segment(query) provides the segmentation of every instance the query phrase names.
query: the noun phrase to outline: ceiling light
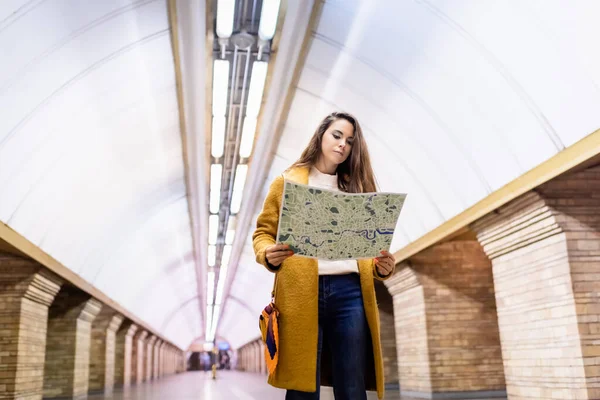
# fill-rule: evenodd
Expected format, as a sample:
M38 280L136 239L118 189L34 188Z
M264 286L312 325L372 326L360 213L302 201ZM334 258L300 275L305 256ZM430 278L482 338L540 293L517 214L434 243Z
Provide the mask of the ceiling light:
M257 117L260 110L268 67L268 62L257 61L253 63L251 80L249 88L248 97L246 108L246 116L251 115L249 116Z
M236 226L235 225L236 217L234 216L230 216L228 222L228 226L226 234L225 242L228 246L229 245L233 244L233 240L234 240Z
M211 164L210 203L210 212L214 214L219 213L221 194L221 188L222 168L222 164Z
M226 116L214 116L212 120L212 134L211 153L213 157L218 158L223 156L224 152L225 131L226 125Z
M231 213L235 214L239 212L241 205L241 203L247 172L248 165L242 164L237 166L234 184L232 197L231 202Z
M207 283L207 304L213 304L214 296L215 273L214 271L210 271L208 272Z
M212 324L209 339L210 337L210 341L214 340L215 335L216 331L216 328L218 324L220 309L220 305L215 305L214 307L214 311L212 320Z
M213 305L207 305L206 314L206 328L205 337L206 341L212 341L212 337L211 339L210 337L212 330Z
M233 23L235 8L235 0L219 0L217 6L217 26L216 30L218 37L223 38L228 38L231 36L233 29Z
M215 60L213 67L213 99L212 110L213 116L225 116L227 107L228 88L229 86L228 80L229 80L229 60Z
M219 216L217 215L210 215L209 218L209 244L211 245L215 245L217 241L219 229Z
M223 248L221 266L227 265L228 267L230 258L232 247L231 245L225 245Z
M211 267L215 266L216 262L216 246L214 245L209 245L208 248L208 265Z
M251 154L255 136L257 121L255 117L246 116L244 120L242 134L239 152L241 158L248 158Z
M271 40L274 35L277 23L278 13L279 12L280 0L263 0L261 14L259 29L259 35L260 39L265 40Z
M215 301L215 304L219 305L222 301L222 298L223 292L228 270L228 266L229 265L225 264L220 268L219 274L219 278L217 286Z

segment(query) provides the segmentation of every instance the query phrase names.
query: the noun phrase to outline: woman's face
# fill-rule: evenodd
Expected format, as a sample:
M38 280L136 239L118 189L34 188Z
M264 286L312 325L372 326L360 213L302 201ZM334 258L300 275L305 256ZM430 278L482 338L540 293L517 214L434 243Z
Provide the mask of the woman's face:
M327 164L334 165L338 165L342 163L347 159L351 152L354 139L354 129L351 123L344 119L338 119L333 122L325 132L322 137L321 150L321 156Z

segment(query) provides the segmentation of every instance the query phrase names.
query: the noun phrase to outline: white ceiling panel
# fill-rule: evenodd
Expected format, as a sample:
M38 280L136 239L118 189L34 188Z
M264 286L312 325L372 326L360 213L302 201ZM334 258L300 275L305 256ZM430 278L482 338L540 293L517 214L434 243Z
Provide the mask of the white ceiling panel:
M236 237L236 266L216 336L227 338L234 349L258 337L257 317L268 300L274 276L255 262L251 236L271 180L297 159L323 117L336 109L353 113L362 125L380 190L409 193L391 248L395 252L600 127L600 53L598 49L600 1L580 0L565 7L562 0L509 0L505 1L443 0L398 1L384 0L325 0L292 102L265 184L259 182L260 200L243 213L251 223L247 237ZM202 169L194 170L195 203L188 203L175 73L166 0L42 1L6 0L0 7L0 54L11 62L0 63L0 219L183 348L203 335L202 311L205 293L199 293L196 260L206 257L194 248L189 205L200 216L203 212L207 183ZM204 109L204 73L192 74L205 57L190 51L196 41L189 37L203 25L186 15L180 28L185 108ZM311 8L288 4L287 27L281 34L284 53L298 48L302 32L290 20L307 19ZM204 117L187 113L193 168L204 162ZM281 57L274 70L275 94L268 94L270 115L281 105L291 65ZM205 232L199 218L194 231ZM203 233L195 245L204 249ZM260 144L265 145L268 135L259 135Z
M380 190L409 193L392 244L392 251L399 250L565 148L600 128L600 56L598 50L600 3L593 0L581 0L566 8L561 0L541 0L489 2L468 0L394 1L326 0L293 99L289 115L263 190L263 200L271 180L297 159L323 117L335 110L349 111L359 119L366 137ZM257 316L270 289L262 267L255 263L251 243L252 225L242 253L231 292L245 300ZM255 319L244 316L237 303L231 308L229 302L224 317L223 332L234 331L231 341L242 345L258 336L257 330L243 330L244 323L255 324ZM258 215L263 201L253 211Z
M3 189L0 199L0 219L179 346L186 348L203 331L199 303L190 300L198 295L185 177L173 54L166 0L110 0L98 2L84 2L73 0L41 1L3 3L0 7L0 53L12 62L0 64L0 185ZM171 320L175 328L164 323Z

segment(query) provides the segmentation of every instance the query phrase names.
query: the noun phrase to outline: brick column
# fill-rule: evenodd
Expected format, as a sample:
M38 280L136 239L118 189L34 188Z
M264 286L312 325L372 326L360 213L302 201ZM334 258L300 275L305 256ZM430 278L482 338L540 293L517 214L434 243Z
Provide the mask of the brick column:
M159 379L160 351L161 345L162 347L163 341L159 339L154 343L153 354L152 379L155 379L153 380Z
M172 346L168 345L165 350L165 369L166 375L171 375L172 373Z
M128 387L132 381L132 367L133 345L133 338L138 329L137 325L130 321L125 321L121 326L116 335L116 337L115 386L120 387Z
M261 339L259 342L260 348L260 371L259 371L261 375L267 375L267 369L265 357L265 351L264 353L265 347L264 343Z
M408 265L401 267L397 273L385 282L394 299L394 309L401 394L406 396L434 398L475 398L504 397L506 393L496 312L491 264L477 241L465 240L438 244L412 257Z
M175 348L172 346L171 346L169 351L170 357L170 365L169 370L170 368L170 374L175 374L176 368L176 355Z
M171 346L167 343L166 342L164 346L163 344L162 353L162 372L163 376L168 376L169 374L169 346Z
M176 372L176 349L173 347L171 347L170 352L170 374L175 374Z
M113 391L115 379L116 339L116 332L123 321L124 317L107 306L103 306L102 309L92 324L92 332L90 361L89 392L103 393L109 396Z
M144 379L144 364L145 342L149 332L142 330L136 333L133 339L132 350L132 372L131 381L132 383L141 384Z
M161 342L160 346L159 347L158 368L158 375L161 379L164 375L164 354L165 346L168 344L165 342Z
M37 400L42 398L45 355L48 313L49 307L59 291L62 281L56 276L33 261L6 254L0 254L0 398L12 399Z
M154 350L154 345L158 337L153 335L149 337L146 343L146 348L144 354L144 381L151 381L152 379L153 362Z
M375 281L375 286L377 302L380 316L380 335L384 368L384 373L386 390L395 391L399 390L398 362L397 357L396 338L396 334L393 309L393 298L383 283L379 281Z
M46 356L44 372L44 398L67 397L75 399L82 399L87 398L89 379L90 343L91 339L91 325L103 305L89 295L72 286L63 286L54 301L49 310L48 331L46 347Z
M187 364L186 351L178 351L179 355L178 373L184 373L187 369Z
M477 222L473 227L478 233L478 237L493 264L499 320L508 393L511 399L596 399L600 398L600 299L600 168L596 168L560 177L517 199Z

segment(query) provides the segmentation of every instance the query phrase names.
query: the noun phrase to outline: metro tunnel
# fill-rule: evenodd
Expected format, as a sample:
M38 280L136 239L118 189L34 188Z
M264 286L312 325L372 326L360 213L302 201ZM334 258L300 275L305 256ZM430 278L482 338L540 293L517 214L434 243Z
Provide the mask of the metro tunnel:
M600 400L600 2L595 0L85 0L3 0L0 11L0 399L318 399L431 399ZM357 312L340 331L342 312L331 299L352 286ZM352 212L332 201L356 199L378 205ZM362 216L366 234L347 228ZM401 199L394 211L375 200ZM316 202L299 200L300 193L312 193ZM280 237L282 223L291 233Z

